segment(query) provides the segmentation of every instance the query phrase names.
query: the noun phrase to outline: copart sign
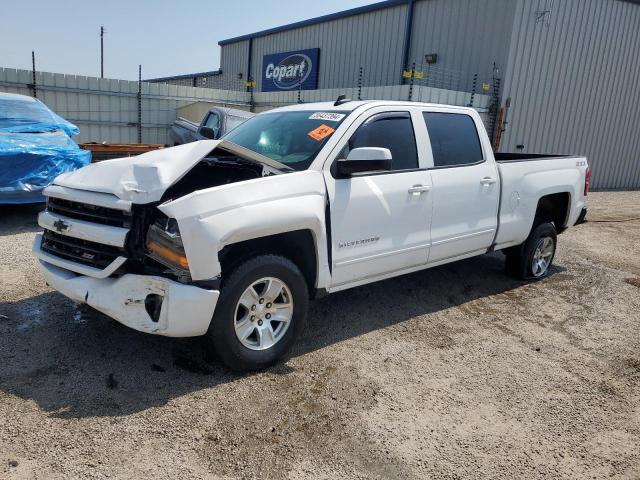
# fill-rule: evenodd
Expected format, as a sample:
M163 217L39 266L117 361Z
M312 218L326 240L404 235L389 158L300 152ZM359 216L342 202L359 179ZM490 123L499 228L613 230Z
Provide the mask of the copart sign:
M262 91L266 92L273 91L282 91L300 89L308 90L318 88L318 63L320 48L310 49L288 52L264 55L263 59L262 78Z

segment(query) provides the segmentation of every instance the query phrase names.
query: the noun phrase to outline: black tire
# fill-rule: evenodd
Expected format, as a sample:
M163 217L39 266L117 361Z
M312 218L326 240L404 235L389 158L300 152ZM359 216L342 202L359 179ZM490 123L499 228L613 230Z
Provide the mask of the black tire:
M520 280L539 280L548 276L555 254L557 243L557 233L553 223L548 222L539 224L533 228L525 242L521 246L509 248L506 252L506 260L505 267L508 275ZM546 238L552 239L552 252L546 270L541 274L534 274L533 267L534 256L541 241Z
M309 290L304 276L296 265L288 259L277 255L261 255L252 258L238 265L223 283L220 295L212 321L206 336L207 345L213 348L225 365L236 371L249 371L265 368L275 363L287 354L303 330L307 314L309 299ZM250 285L265 277L273 277L285 283L291 293L293 305L293 313L288 327L281 338L271 347L265 350L253 350L242 344L235 332L236 308L241 296Z

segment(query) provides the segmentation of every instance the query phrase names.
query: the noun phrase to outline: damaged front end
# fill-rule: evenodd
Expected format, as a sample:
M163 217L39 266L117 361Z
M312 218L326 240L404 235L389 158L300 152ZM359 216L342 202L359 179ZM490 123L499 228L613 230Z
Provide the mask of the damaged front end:
M274 173L270 170L266 170L261 166L223 153L215 156L209 156L203 159L165 192L160 201L145 205L133 205L133 227L127 243L130 261L126 266L129 270L137 273L156 274L164 275L182 283L193 283L188 257L177 220L168 216L161 211L162 206L192 193L220 186L268 176ZM217 279L213 278L201 281L197 284L218 287Z
M128 181L129 194L115 195L122 185L107 185L106 178L98 179L89 171L94 165L66 177L44 191L48 198L47 209L39 215L39 223L45 230L36 237L33 251L41 262L43 273L49 285L75 301L87 304L130 327L144 332L170 336L194 336L206 333L218 298L219 278L194 280L178 222L161 211L161 205L201 190L275 174L271 168L240 158L227 150L213 150L198 148L198 161L179 159L188 171L177 172L175 165L154 164L147 159L116 160L103 173L113 176L116 170L122 170L125 179L137 172L136 181ZM73 175L92 179L95 184L102 183L96 191L87 191L84 185L71 181ZM137 204L133 199L152 201ZM106 161L94 166L110 163Z

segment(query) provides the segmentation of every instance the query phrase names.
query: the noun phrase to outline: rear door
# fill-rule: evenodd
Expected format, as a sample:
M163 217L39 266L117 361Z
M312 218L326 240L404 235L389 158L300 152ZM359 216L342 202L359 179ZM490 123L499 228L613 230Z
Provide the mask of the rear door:
M329 197L331 226L330 232L332 245L332 290L349 284L364 283L369 279L427 264L429 249L429 227L432 205L430 192L431 176L422 158L426 139L423 127L414 133L414 124L422 121L419 110L408 107L394 107L394 111L383 107L369 110L353 124L334 150L339 152L325 167L324 174ZM349 179L336 179L332 173L330 166L336 160L345 158L350 150L359 147L383 147L392 151L392 171L360 174Z
M464 112L441 109L422 113L427 129L433 160L433 167L431 171L433 186L433 216L431 224L431 247L429 263L437 262L464 255L479 253L492 245L497 226L497 217L500 188L497 168L492 156L486 135L482 139L478 133L479 129L483 128L479 115L472 116Z

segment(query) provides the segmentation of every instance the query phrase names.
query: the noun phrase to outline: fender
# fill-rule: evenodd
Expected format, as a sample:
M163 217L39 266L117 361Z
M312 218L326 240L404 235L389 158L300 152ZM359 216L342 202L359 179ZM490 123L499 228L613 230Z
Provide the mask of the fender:
M211 279L220 275L221 269L218 254L221 249L228 245L247 240L306 228L312 232L316 248L318 278L315 285L320 288L328 285L330 275L328 266L327 239L325 221L325 206L326 190L321 172L307 170L301 172L281 174L197 191L175 200L163 204L158 207L163 213L177 220L183 241L193 280Z
M503 183L510 187L502 192L502 207L500 215L500 228L496 243L501 244L518 244L526 239L532 227L538 203L542 197L557 193L568 193L570 197L570 208L566 222L569 224L577 218L584 202L576 202L581 196L581 191L583 183L580 171L575 168L575 158L560 159L554 159L555 165L548 161L499 164ZM536 166L538 170L530 171L532 166Z

